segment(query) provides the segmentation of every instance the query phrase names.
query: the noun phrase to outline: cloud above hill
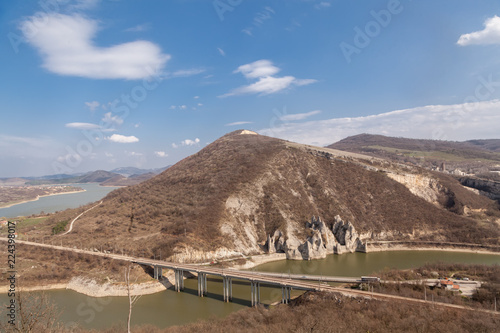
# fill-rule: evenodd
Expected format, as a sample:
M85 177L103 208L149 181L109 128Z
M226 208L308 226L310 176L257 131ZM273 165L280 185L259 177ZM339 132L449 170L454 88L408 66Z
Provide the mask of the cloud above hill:
M20 28L28 43L37 49L43 61L42 66L50 72L61 75L82 77L94 79L124 79L131 80L148 78L162 70L166 62L170 59L170 55L162 53L161 49L155 44L149 41L139 40L106 47L96 46L93 41L99 29L98 22L77 14L66 15L58 13L42 14L38 13L22 21ZM44 16L44 20L40 23L39 15Z
M257 131L261 134L302 143L323 146L336 142L346 137L363 133L378 134L390 136L426 139L455 140L459 141L473 139L499 138L500 128L500 99L482 102L451 105L432 105L377 114L368 116L335 118L315 121L299 122L291 122L277 119L270 122L276 126Z
M292 86L302 86L311 84L317 82L315 79L298 79L293 76L289 76L277 77L275 76L281 69L273 65L272 61L263 59L247 64L239 66L233 73L239 73L249 80L258 79L254 83L231 90L230 92L218 97L225 97L238 95L251 94L267 95L282 91Z
M126 136L118 134L114 134L109 137L108 136L108 140L113 142L120 143L134 143L139 142L139 139L137 137L133 136Z

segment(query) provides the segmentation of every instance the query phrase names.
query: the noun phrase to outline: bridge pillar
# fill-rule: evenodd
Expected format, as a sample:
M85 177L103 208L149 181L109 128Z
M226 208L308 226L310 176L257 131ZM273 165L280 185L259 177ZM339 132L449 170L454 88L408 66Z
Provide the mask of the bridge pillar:
M285 285L283 285L282 288L282 301L280 301L284 304L288 304L290 300L291 296L291 287L289 287Z
M154 265L153 264L154 274L154 279L158 279L158 267Z
M227 302L232 301L232 278L223 276L223 298L224 302Z
M207 295L207 275L206 273L198 272L198 294L201 298L202 297Z
M175 279L175 291L180 292L182 283L183 283L183 275L181 270L174 269Z
M251 306L253 307L260 303L260 283L258 282L251 281Z

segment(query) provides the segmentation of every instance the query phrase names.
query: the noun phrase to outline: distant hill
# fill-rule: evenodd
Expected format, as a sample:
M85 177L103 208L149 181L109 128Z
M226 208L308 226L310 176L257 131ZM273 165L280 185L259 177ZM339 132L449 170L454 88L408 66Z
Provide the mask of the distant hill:
M106 186L129 186L138 184L151 178L157 175L157 173L149 172L150 173L135 174L128 177L122 176L123 175L118 175L103 182L99 185Z
M414 139L390 137L379 135L362 134L360 135L352 136L328 146L329 148L365 154L378 157L385 158L400 162L406 162L429 168L440 168L443 164L446 170L451 171L458 169L464 173L473 174L488 172L497 168L500 170L500 140L474 140L462 142Z
M448 175L374 157L332 149L302 145L264 136L248 131L235 131L224 136L156 176L139 184L115 190L105 197L102 204L80 217L73 232L65 236L65 242L77 244L82 242L93 248L105 246L143 252L143 256L161 255L175 260L186 261L210 260L214 257L271 252L285 252L289 258L315 258L337 249L351 251L363 247L366 241L389 240L426 240L469 243L500 244L500 212L495 202L463 187L457 180ZM83 208L61 212L49 218L48 223L55 225L79 214Z
M37 177L27 178L26 185L64 184L77 183L99 183L105 186L128 186L137 184L150 178L168 168L168 165L167 167L155 169L142 169L131 167L118 168L111 171L98 170L83 174L63 175L57 175Z
M349 137L329 146L329 148L365 154L387 159L398 162L407 163L433 170L449 173L459 177L460 182L464 185L478 190L485 195L500 202L500 139L482 140L473 140L461 142L399 138L378 135L362 134Z
M82 175L73 175L70 177L51 178L45 177L28 181L26 184L29 185L55 184L83 183L101 183L118 175L116 174L102 170L96 170L98 171L89 172Z
M169 166L166 167L154 169L142 169L134 167L124 167L116 168L110 171L110 172L121 175L126 177L142 175L143 174L158 174L160 173L169 167Z

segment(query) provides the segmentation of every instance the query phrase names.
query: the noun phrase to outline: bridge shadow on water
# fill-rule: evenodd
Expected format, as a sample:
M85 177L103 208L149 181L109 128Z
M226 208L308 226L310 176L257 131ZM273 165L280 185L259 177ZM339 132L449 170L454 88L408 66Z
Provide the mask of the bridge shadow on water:
M208 287L207 294L202 297L206 297L217 300L222 302L224 301L222 291L222 278L207 277L207 282L215 283L217 285ZM235 286L245 286L248 294L248 298L241 298L233 296L231 302L242 306L251 307L251 289L250 282L248 281L233 279L231 283ZM198 294L198 289L186 286L181 292L187 293L191 295L199 297ZM269 285L265 284L261 284L261 288L266 287L272 287L276 288L276 286ZM189 280L194 281L198 278L189 278ZM264 306L269 306L266 304L260 304ZM173 290L173 287L169 288ZM239 292L241 293L241 289Z
M250 294L250 286L248 283L249 289L248 296L248 300L240 298L233 297L231 302L237 304L244 306L251 307ZM212 292L208 291L206 295L202 297L205 297L217 300L223 302L223 295L215 292ZM198 291L199 290L186 287L181 292L187 293L198 297Z

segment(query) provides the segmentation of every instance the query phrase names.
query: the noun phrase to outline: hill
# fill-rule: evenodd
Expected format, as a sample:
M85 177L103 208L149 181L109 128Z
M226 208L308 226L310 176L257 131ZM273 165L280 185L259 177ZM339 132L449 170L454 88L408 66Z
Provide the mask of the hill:
M485 164L500 164L500 140L474 140L462 142L431 140L414 139L390 137L380 135L360 134L361 135L352 136L342 140L329 146L329 148L355 152L401 161L410 162L424 166L432 165L438 168L442 162L448 164L448 169L458 165L469 167L470 170L464 171L472 171L476 163L479 168L485 168Z
M45 176L33 178L26 178L30 180L24 180L23 184L30 185L59 184L84 183L99 183L104 186L128 186L137 184L150 178L160 173L169 167L154 169L142 169L131 167L118 168L111 171L98 170L82 174Z
M499 245L499 211L496 203L465 188L449 175L441 174L368 156L324 148L302 145L240 131L236 131L224 136L198 152L143 183L113 191L104 199L102 204L80 217L73 232L64 236L64 241L76 246L84 242L87 248L120 249L130 253L140 250L147 256L161 254L175 260L189 261L210 260L215 257L272 252L285 252L289 258L297 259L323 257L328 253L366 249L366 242L381 240L425 240ZM63 211L49 218L47 222L52 226L75 217L90 205L79 209Z
M461 142L399 138L376 135L363 134L349 137L329 146L329 148L360 153L387 159L397 162L405 163L458 176L460 181L464 185L475 189L492 199L500 201L500 140L473 140Z

